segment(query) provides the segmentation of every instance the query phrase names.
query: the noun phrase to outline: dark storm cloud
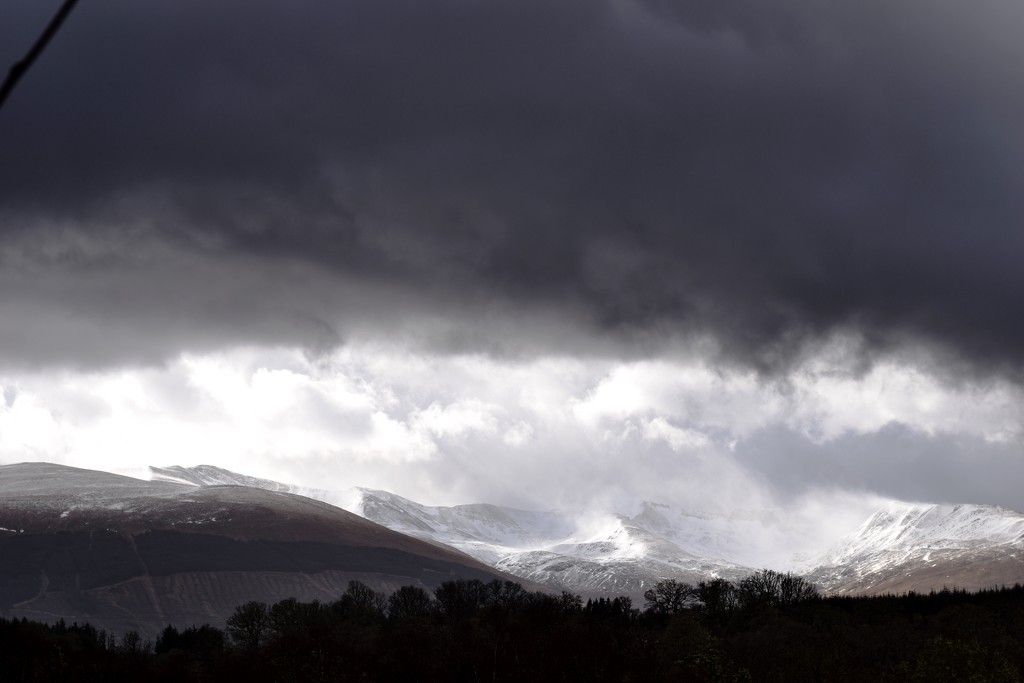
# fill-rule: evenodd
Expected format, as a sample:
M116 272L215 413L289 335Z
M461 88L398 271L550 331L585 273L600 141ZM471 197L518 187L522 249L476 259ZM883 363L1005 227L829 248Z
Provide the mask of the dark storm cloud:
M600 0L434 0L139 2L111 1L82 5L0 115L0 231L10 241L42 222L140 229L175 247L268 273L281 258L366 284L414 292L445 313L465 303L475 312L495 305L509 313L540 306L571 312L585 331L631 345L682 331L712 332L731 356L765 369L784 364L802 342L836 329L856 329L876 348L914 341L953 351L969 368L1018 370L1023 346L1024 251L1024 81L1019 72L1024 11L1012 2L892 2ZM0 43L12 62L39 24L37 2L4 7ZM314 314L330 328L354 311L325 302ZM188 316L188 301L204 299L200 291L180 297L187 327L216 316ZM261 314L257 301L236 310L254 328ZM138 302L108 314L130 317Z

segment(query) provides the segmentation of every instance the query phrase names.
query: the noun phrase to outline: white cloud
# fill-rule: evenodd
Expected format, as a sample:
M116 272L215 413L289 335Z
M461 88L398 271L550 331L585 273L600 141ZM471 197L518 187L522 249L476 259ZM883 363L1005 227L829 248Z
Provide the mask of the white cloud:
M992 441L1005 441L1021 437L1022 425L1019 408L1024 398L1018 388L1006 383L950 387L919 369L889 362L878 364L862 377L810 367L794 374L791 380L795 393L788 423L814 439L822 440L833 439L848 432L865 433L875 432L890 423L897 422L930 435L939 433L968 434Z
M788 377L773 382L695 358L619 362L551 357L525 360L412 353L403 347L353 343L315 359L297 349L248 347L215 354L190 355L158 368L87 373L61 372L20 373L1 382L13 400L0 405L0 456L4 463L38 458L100 469L206 462L300 484L333 488L361 485L383 488L434 503L492 502L536 506L591 500L685 499L726 507L758 499L770 506L774 494L739 464L736 446L769 428L790 428L819 444L845 435L874 434L893 422L938 438L969 437L1007 442L1021 438L1021 392L1009 384L945 384L918 366L885 361L859 375L825 350L809 357ZM841 458L841 451L822 449L822 457Z
M643 438L652 441L661 440L667 443L674 451L683 452L706 447L711 443L707 436L698 431L674 426L662 417L658 417L648 421L643 427Z
M438 403L431 403L426 409L417 411L413 414L412 421L416 429L427 432L439 438L454 437L461 437L471 432L490 434L496 431L498 421L495 414L499 410L480 401L472 400L459 401L443 406Z
M506 430L502 438L503 443L514 448L520 448L526 446L533 439L534 431L531 425L522 421L518 421Z
M50 409L40 404L37 398L30 394L21 394L13 405L8 405L0 409L0 456L3 462L13 462L21 460L48 460L59 456L66 448L63 443L58 419Z
M354 444L352 450L360 459L395 463L402 463L430 459L438 450L433 441L404 422L392 418L379 410L371 417L373 428L368 437Z

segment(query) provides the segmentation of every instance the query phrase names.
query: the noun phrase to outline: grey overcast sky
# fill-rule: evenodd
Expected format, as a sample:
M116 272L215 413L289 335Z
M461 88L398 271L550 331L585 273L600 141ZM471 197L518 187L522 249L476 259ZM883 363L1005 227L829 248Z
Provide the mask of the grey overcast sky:
M299 0L106 0L81 3L0 115L0 461L39 459L105 468L206 462L300 483L333 487L366 484L439 504L482 500L530 507L653 498L691 506L805 506L878 497L1024 506L1024 61L1024 5L1015 0L344 0L328 3ZM59 3L13 0L0 8L0 67L21 57Z

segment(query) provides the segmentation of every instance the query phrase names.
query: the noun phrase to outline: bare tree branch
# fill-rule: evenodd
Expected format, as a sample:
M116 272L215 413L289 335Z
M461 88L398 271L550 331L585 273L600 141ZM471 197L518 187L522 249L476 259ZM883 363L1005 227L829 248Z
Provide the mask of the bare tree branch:
M5 80L0 88L0 108L1 110L8 97L23 75L33 64L59 29L79 0L65 0L42 34L23 59L17 62L11 67Z

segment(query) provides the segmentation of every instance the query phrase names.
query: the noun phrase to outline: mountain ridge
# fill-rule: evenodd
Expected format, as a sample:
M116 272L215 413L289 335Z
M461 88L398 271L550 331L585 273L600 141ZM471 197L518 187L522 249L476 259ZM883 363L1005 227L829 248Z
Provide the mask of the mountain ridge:
M408 584L431 589L450 579L506 580L511 577L458 551L408 537L324 502L282 491L270 491L249 486L150 481L45 463L0 465L0 614L6 617L89 622L118 634L133 629L150 638L169 623L183 628L198 622L221 626L238 605L253 599L271 603L290 597L328 602L339 599L350 580L359 580L378 590L391 591Z
M402 533L458 549L502 571L558 589L593 595L615 592L641 597L644 589L661 579L671 578L692 583L709 578L739 579L759 568L748 545L781 523L771 510L738 510L726 515L674 507L665 503L645 501L634 514L550 510L530 511L479 503L447 507L424 505L390 492L365 488L338 491L296 488L262 479L270 486L279 486L331 502ZM908 503L891 501L873 514L853 532L798 564L795 557L791 565L827 592L850 594L939 590L944 586L977 589L1024 581L1024 515L998 506ZM171 474L210 481L227 481L246 476L204 465L196 475L181 475L190 468L175 468Z
M808 576L828 591L837 593L890 592L954 587L972 590L1024 582L1024 515L1003 507L972 504L921 504L892 502L865 521L859 529L832 547Z
M628 515L555 510L529 511L483 503L473 503L448 507L424 505L390 492L358 487L344 491L311 489L264 480L269 485L330 501L400 533L453 547L495 568L528 581L589 596L625 594L642 601L643 592L659 580L670 578L693 582L710 576L737 579L752 572L753 568L681 547L678 543L630 522ZM151 468L154 478L209 482L256 481L210 465L194 468Z

